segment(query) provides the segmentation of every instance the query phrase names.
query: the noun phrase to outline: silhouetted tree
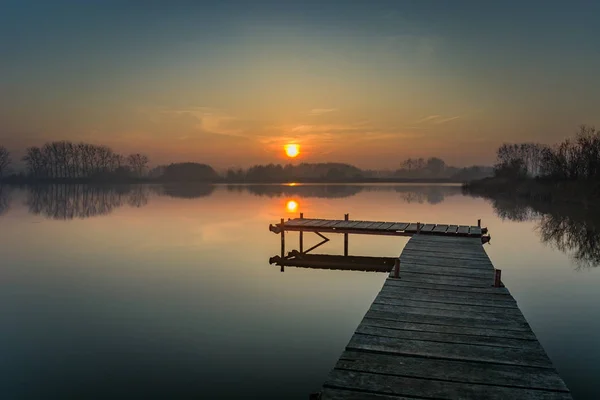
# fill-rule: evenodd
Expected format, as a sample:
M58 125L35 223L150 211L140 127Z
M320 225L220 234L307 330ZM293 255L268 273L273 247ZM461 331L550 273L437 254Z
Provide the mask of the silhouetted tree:
M147 163L148 165L149 160L147 156L139 153L135 153L128 156L127 158L127 162L132 171L135 175L139 177L143 176L144 172L147 168Z
M210 181L210 182L218 180L218 175L213 168L206 164L194 163L187 162L189 163L175 163L164 167L163 179L169 181L201 181L205 182Z
M0 178L2 178L7 169L11 162L10 155L9 151L4 146L0 146Z

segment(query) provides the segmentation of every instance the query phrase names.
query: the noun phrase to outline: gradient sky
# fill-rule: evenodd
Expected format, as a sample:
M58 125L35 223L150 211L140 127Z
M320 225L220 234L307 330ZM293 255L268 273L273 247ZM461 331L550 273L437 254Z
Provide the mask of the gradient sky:
M16 153L28 146L64 139L109 145L119 152L145 151L154 164L184 160L207 162L218 168L284 161L282 145L293 141L301 144L301 162L340 161L370 168L397 168L403 158L439 156L451 164L493 163L496 146L505 141L536 141L552 143L572 134L581 123L600 125L600 2L596 1L423 1L166 1L0 0L0 142Z

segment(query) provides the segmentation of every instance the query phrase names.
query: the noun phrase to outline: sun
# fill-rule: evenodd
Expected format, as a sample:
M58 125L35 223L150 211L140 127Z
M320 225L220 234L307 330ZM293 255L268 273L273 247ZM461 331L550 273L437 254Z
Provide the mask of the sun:
M286 208L288 211L289 212L295 212L298 208L298 203L294 200L289 200L286 204Z
M291 158L294 158L299 155L300 151L299 145L297 144L288 144L284 146L284 149L287 156Z

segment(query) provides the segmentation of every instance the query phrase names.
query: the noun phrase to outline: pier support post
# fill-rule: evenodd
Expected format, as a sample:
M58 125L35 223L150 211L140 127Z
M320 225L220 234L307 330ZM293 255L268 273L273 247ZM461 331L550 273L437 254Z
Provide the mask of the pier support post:
M481 219L478 219L478 227L481 228Z
M284 259L285 255L285 235L284 224L284 220L285 219L281 218L280 223L281 233L280 231L281 243L281 258Z
M495 270L494 287L498 288L501 287L502 287L501 278L501 270L497 269Z
M348 256L348 233L345 233L344 236L344 256ZM344 216L344 220L347 221L349 220L349 214L345 214Z
M398 279L399 278L400 266L400 260L398 259L395 260L394 269L394 278Z
M299 250L302 255L303 252L303 231L299 231ZM300 219L303 219L303 213L300 213Z

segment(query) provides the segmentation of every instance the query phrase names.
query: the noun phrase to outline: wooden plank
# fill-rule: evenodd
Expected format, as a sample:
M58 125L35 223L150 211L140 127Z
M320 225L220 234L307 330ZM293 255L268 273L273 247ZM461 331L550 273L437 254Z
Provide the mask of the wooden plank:
M380 226L377 228L381 230L386 230L386 231L391 227L397 223L389 222L385 222Z
M410 282L404 282L400 279L387 278L384 287L394 288L395 287L405 287L427 289L432 289L442 291L461 292L472 293L487 294L495 296L511 296L507 288L495 288L497 287L481 288L461 287L439 284L434 284Z
M386 222L382 222L380 221L378 222L374 222L367 226L365 229L371 230L375 230L379 229L380 226Z
M493 265L490 261L478 260L469 260L433 257L414 255L406 253L400 256L401 265L404 262L424 264L428 264L434 266L459 267L468 268L478 268L482 269L493 270Z
M411 355L423 357L429 357L467 361L526 366L530 366L542 368L554 368L543 350L525 349L518 349L499 347L480 346L456 343L444 343L392 338L367 335L355 334L351 339L346 349L351 350L379 352L395 354Z
M480 239L472 237L451 236L433 235L422 235L418 236L414 236L410 239L419 242L423 241L426 242L439 242L457 244L470 245L477 246L481 246L481 242Z
M483 399L494 400L517 399L550 400L566 400L571 399L570 393L562 392L535 390L520 388L474 384L469 384L436 380L384 375L334 369L329 375L325 386L329 388L338 388L360 390L367 393L371 393L435 399Z
M408 272L426 274L434 276L439 275L459 277L477 277L489 279L494 279L494 271L491 269L477 269L454 267L449 267L433 266L426 264L403 262L400 266L400 272ZM392 273L394 272L392 268Z
M373 303L369 310L378 311L384 311L397 314L412 314L467 319L481 321L487 321L503 323L505 327L513 329L530 329L523 315L514 313L510 314L506 313L490 313L479 310L477 311L442 309L413 306L400 306L387 304Z
M481 255L471 254L467 252L461 254L456 252L452 253L436 252L418 249L404 249L401 256L425 257L442 259L443 260L456 260L478 262L491 263L490 259L485 255Z
M300 226L304 225L309 224L314 221L317 221L314 219L310 219L302 218L304 219L296 218L289 221L284 221L284 225L291 226Z
M462 225L458 227L457 234L462 235L468 235L469 233L469 226L462 226Z
M417 232L417 224L415 223L411 223L405 228L405 232Z
M481 228L472 226L469 230L469 235L473 236L474 235L479 236L483 235L482 234Z
M332 220L328 222L320 226L323 227L332 227L344 221L340 220Z
M449 225L447 230L446 233L447 234L456 234L458 229L458 226L456 225Z
M442 291L434 289L408 287L393 287L390 286L382 288L380 295L387 297L400 297L421 300L431 299L431 301L452 303L455 304L464 304L481 305L503 307L511 307L516 306L516 301L510 296L490 296L484 293L473 293L457 291Z
M426 224L421 228L421 232L430 232L435 228L435 224Z
M363 221L358 224L352 227L354 229L365 229L369 226L373 224L373 221Z
M450 334L455 335L466 335L487 337L508 338L536 341L535 335L530 331L522 331L500 330L470 326L460 326L429 323L416 319L412 321L404 320L397 320L382 318L378 318L367 315L362 321L360 325L379 327L402 330L411 330L423 332L433 332ZM373 312L372 315L376 316L377 313Z
M402 231L406 229L409 225L409 223L401 222L397 223L395 223L386 230L391 231Z
M303 225L306 227L311 227L315 228L318 227L322 227L327 224L331 222L331 220L317 220L314 222L309 224Z
M433 230L433 232L438 233L445 233L448 228L448 225L436 225L436 226Z
M451 285L459 287L479 287L483 288L488 287L492 287L494 283L494 277L456 277L444 275L431 275L420 273L414 273L402 268L398 278L405 282L412 282Z
M410 242L406 244L403 250L416 251L428 252L443 255L450 254L465 255L469 255L475 257L481 258L485 258L489 260L487 253L481 248L462 248L458 246L450 246L446 245L440 246L432 246L421 244L415 244Z
M547 369L515 366L509 366L497 364L483 364L449 360L423 358L419 357L393 356L382 354L374 354L362 352L345 351L336 365L336 369L343 369L381 374L440 380L447 381L493 385L568 392L568 388L555 372Z
M428 301L421 301L398 297L389 297L379 294L374 300L373 304L384 304L399 307L410 307L425 308L472 312L482 312L490 314L507 315L515 315L523 317L521 311L516 306L511 308L503 307L503 308L477 304L473 305L458 304L442 302Z
M474 335L461 335L433 332L428 332L409 330L403 330L371 326L360 324L355 333L366 335L408 340L429 341L451 344L453 343L487 347L522 349L534 350L539 352L543 352L541 345L536 340L528 340L509 338L490 337Z
M392 321L413 322L420 322L428 324L438 324L458 327L471 328L488 328L497 331L504 331L525 333L530 332L530 328L528 324L524 323L521 324L517 323L506 324L502 321L480 320L471 318L449 317L438 315L428 315L417 313L407 313L388 311L382 311L374 309L369 309L364 317L379 319L384 319Z

